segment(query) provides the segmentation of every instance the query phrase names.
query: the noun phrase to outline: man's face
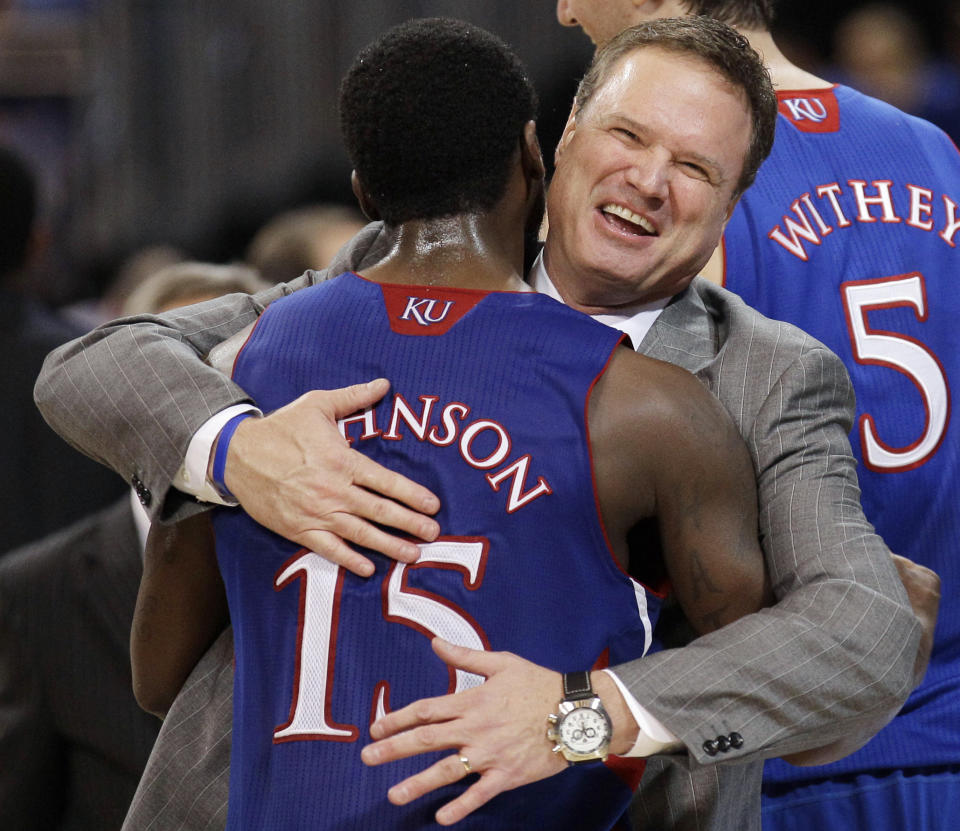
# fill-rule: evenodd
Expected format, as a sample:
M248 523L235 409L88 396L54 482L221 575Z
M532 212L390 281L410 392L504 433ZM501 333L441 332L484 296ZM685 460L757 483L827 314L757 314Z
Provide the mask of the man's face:
M635 25L644 19L634 0L557 0L557 19L563 26L580 26L596 45L600 46L628 27Z
M707 261L735 204L734 193L749 146L751 119L745 97L698 57L677 54L657 47L645 47L620 58L584 109L571 116L558 147L556 170L548 192L549 231L545 249L547 270L566 302L587 312L669 297L684 289Z

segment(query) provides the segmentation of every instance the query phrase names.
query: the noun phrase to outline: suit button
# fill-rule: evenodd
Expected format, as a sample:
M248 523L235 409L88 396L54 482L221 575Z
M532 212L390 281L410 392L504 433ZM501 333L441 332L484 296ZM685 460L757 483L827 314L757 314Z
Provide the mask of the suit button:
M719 749L718 741L712 740L707 740L702 745L704 752L710 756L714 756L718 753Z
M720 751L726 753L730 748L730 742L727 736L723 735L717 736L716 742Z
M151 505L152 496L149 490L141 480L135 475L132 479L132 484L139 500L144 507L147 508Z
M743 746L744 741L741 735L737 732L732 732L729 737L730 746L734 748L734 749L738 749Z

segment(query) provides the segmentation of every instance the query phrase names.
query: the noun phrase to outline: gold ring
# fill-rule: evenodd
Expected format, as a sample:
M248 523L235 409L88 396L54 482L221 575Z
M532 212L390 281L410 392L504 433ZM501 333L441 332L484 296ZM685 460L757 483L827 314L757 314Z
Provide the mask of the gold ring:
M472 772L472 768L471 764L469 760L466 756L461 754L459 757L459 760L462 764L467 774L469 774Z

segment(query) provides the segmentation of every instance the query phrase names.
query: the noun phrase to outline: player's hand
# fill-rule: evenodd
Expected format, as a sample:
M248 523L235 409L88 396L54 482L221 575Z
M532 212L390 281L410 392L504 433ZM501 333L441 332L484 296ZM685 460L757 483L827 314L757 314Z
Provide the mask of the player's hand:
M380 379L338 390L308 392L286 406L262 418L248 418L239 424L227 451L224 482L250 516L264 526L362 577L373 573L373 563L343 541L347 540L403 562L414 562L420 554L415 542L394 536L375 525L391 527L428 542L439 534L439 524L429 516L439 509L439 499L427 489L398 474L391 472L350 447L338 431L336 420L378 402L389 390L389 381Z
M478 778L462 794L436 811L436 821L445 826L459 821L501 792L552 776L566 768L564 757L552 752L552 745L546 736L548 714L555 712L562 692L561 676L510 653L476 651L434 638L433 649L448 665L487 677L485 684L454 694L417 701L376 721L370 728L375 742L362 749L362 760L371 766L427 752L448 749L453 753L423 771L393 786L387 794L391 803L402 806L444 785L463 780L468 774L459 756L467 758Z
M891 554L905 588L913 611L922 625L922 633L914 668L914 686L919 685L925 674L932 650L934 634L940 599L940 578L934 571L899 555Z

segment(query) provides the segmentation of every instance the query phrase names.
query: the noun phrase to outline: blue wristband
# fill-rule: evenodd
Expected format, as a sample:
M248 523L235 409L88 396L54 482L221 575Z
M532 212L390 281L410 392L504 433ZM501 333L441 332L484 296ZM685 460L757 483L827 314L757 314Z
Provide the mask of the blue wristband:
M252 412L245 412L233 417L225 424L220 433L217 442L212 473L212 483L219 493L224 499L236 502L237 501L226 485L224 479L225 467L229 445L235 431L242 420L256 415Z

